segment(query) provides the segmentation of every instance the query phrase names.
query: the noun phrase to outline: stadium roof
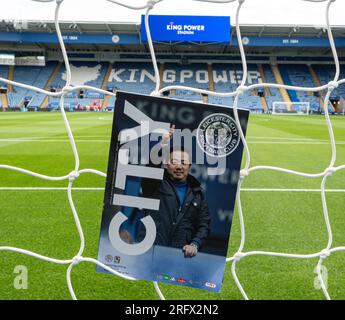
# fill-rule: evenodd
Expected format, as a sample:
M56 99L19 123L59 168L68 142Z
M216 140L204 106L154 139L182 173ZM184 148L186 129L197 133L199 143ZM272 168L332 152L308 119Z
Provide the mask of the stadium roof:
M112 34L121 33L140 33L141 23L123 22L108 22L72 21L64 21L60 23L60 28L63 33L76 33L99 34L108 33ZM285 25L287 24L275 25L247 24L245 25L241 25L241 32L245 35L255 35L259 36L272 35L276 36L279 35L289 37L293 35L320 36L326 32L326 28L323 26L299 25ZM38 20L0 20L0 31L17 31L19 30L23 32L29 31L34 32L47 32L49 33L56 32L54 21ZM345 36L345 25L340 25L338 26L332 26L332 29L334 36ZM232 26L233 32L235 32L235 26L233 23Z
M240 23L245 24L272 25L279 24L288 25L325 25L325 10L328 3L312 3L307 1L297 0L268 0L262 1L248 0L243 3L240 15ZM60 12L60 21L104 21L137 23L140 22L140 15L145 13L145 10L134 11L109 2L105 0L64 0ZM203 15L217 16L229 15L234 22L235 19L238 2L218 4L203 2L197 2L193 0L164 0L155 6L151 13L161 15ZM19 20L23 19L36 20L54 20L55 1L47 3L42 3L30 0L12 0L6 1L6 5L2 6L0 12L0 19L11 20ZM344 25L343 14L345 10L345 1L339 0L332 3L330 13L330 21L332 25ZM129 3L134 6L140 6L147 3L147 0L119 0L120 2Z
M254 55L283 55L308 57L312 56L326 56L331 54L328 44L326 27L286 25L241 25L242 39L246 37L252 37L259 43L255 46L248 41L246 45L246 53ZM99 53L98 60L100 56L107 60L116 60L122 57L149 59L149 52L147 44L141 42L140 37L141 23L82 22L70 21L60 22L60 27L63 34L92 35L107 35L132 36L132 42L123 42L107 44L83 43L84 44L70 43L65 45L70 53ZM184 55L199 56L201 60L205 59L202 55L216 55L223 56L225 60L239 55L235 26L232 26L232 39L230 44L210 43L155 43L155 49L158 55L179 59ZM54 21L29 21L2 21L0 23L0 32L24 34L28 32L51 35L56 33ZM41 52L45 54L59 51L59 45L55 43L49 43L42 41L32 43L5 41L0 41L0 51ZM303 46L303 42L298 46L284 46L272 44L265 45L265 39L271 39L271 37L286 39L314 39L315 46ZM345 26L333 26L332 30L335 38L344 39L344 44L337 49L340 56L345 56ZM320 46L320 50L315 51L318 39L322 39L326 45ZM50 54L52 60L57 55Z
M299 0L267 0L263 1L245 1L240 16L242 38L246 38L245 49L248 55L272 56L311 57L331 57L325 26L325 11L327 3L315 3ZM114 43L103 43L99 41L96 45L93 41L81 43L71 42L65 45L72 58L80 59L83 53L85 59L89 59L86 55L90 53L90 59L107 60L127 59L132 57L136 59L140 58L150 60L148 46L140 40L140 17L146 10L133 11L103 0L65 0L60 11L60 26L64 34L88 35L119 36L121 41ZM40 33L51 35L55 34L54 17L55 2L41 3L30 0L13 0L6 1L6 5L1 8L0 17L0 32L11 34L18 41L11 41L10 37L0 39L0 51L5 52L26 53L44 53L48 59L55 59L59 58L60 47L57 43L40 40L28 42L22 41L18 33L23 34L27 32ZM181 59L185 56L199 57L202 61L207 56L213 55L225 59L239 59L239 54L236 33L234 26L238 2L223 4L214 4L189 0L165 0L158 4L151 13L162 15L170 14L175 15L209 15L213 16L226 15L230 16L232 27L231 44L211 43L155 43L155 52L162 57ZM331 5L330 16L330 21L333 26L334 36L341 40L337 42L339 56L345 57L345 26L343 16L345 1L336 1ZM131 5L143 5L147 0L131 0ZM182 9L177 3L184 4ZM271 41L274 37L280 41Z

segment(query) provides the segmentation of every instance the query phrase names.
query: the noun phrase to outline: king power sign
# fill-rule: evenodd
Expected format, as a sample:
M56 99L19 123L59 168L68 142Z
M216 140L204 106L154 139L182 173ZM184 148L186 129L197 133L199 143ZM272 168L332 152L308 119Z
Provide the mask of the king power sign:
M237 85L241 82L243 75L243 71L239 70L213 70L211 74L206 70L180 69L182 70L165 69L162 76L162 81L167 84L178 83L186 84L191 83L204 84L208 84L212 76L214 84L232 84ZM128 68L116 68L112 70L109 78L109 82L128 83L134 83L155 82L154 72L146 69ZM262 79L259 71L255 70L248 71L247 78L248 84L261 83Z
M149 15L149 24L151 35L153 41L186 41L209 42L213 42L230 43L230 16L189 16L181 15L183 16L163 15L165 16L157 15ZM141 39L143 42L147 42L147 35L145 25L145 17L143 14L141 22Z
M195 32L204 32L205 30L205 25L201 25L181 24L174 24L174 22L170 22L166 27L166 30L169 31L175 32L177 35L182 34L195 34Z

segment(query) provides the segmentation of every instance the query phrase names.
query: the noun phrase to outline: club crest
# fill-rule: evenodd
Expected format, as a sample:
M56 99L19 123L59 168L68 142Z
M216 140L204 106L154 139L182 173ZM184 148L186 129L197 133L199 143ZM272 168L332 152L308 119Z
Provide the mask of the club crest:
M197 140L200 147L206 153L211 156L222 157L228 156L236 149L239 144L240 140L239 131L235 121L233 118L225 114L220 113L216 113L208 116L201 122L197 130Z

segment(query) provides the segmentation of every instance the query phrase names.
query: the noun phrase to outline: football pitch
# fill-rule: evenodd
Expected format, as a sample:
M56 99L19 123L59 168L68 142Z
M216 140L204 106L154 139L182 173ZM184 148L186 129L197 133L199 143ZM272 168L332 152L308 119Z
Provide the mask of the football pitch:
M326 247L328 240L327 231L322 209L320 192L321 178L310 179L272 171L255 171L248 176L243 185L242 199L246 236L244 251L268 251L301 254L316 253ZM0 168L0 246L13 246L58 259L70 259L79 251L80 241L68 201L66 188L69 181L45 181L20 173ZM330 164L331 150L325 118L321 116L276 116L251 114L249 120L247 137L251 154L251 166L262 165L276 166L309 173L320 173ZM50 176L63 176L74 170L74 157L60 113L9 113L0 113L0 164L15 166ZM315 268L319 259L297 259L263 256L249 256L237 263L237 274L249 299L324 299L324 295L317 285ZM65 278L68 265L57 265L12 252L0 251L0 299L71 299ZM159 299L150 281L127 281L112 275L97 273L95 265L84 262L73 268L72 281L76 296L80 299ZM113 113L68 113L68 118L72 128L80 158L80 169L93 168L106 173ZM87 173L80 176L74 184L73 196L85 237L85 250L82 256L96 258L102 211L105 181L103 177ZM327 180L327 201L333 236L333 247L345 245L345 170L336 173ZM220 294L172 285L159 284L166 299L243 299L231 275L231 263L226 268L223 286ZM345 299L345 252L335 252L326 260L324 272L331 299ZM335 115L331 119L337 143L337 165L345 165L345 117ZM240 242L240 227L237 211L235 209L229 245L228 256L232 256L238 249ZM28 288L24 290L15 289L14 280L17 275L13 269L19 265L26 266L28 271Z

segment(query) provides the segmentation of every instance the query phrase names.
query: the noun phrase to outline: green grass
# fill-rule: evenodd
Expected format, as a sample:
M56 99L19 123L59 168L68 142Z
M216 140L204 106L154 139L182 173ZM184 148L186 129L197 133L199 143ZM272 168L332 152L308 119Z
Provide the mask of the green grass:
M316 253L327 245L328 238L322 210L320 192L253 192L243 191L242 198L246 231L245 251L260 250L293 253ZM0 246L15 246L60 259L69 259L77 253L80 243L65 191L0 190ZM312 173L322 172L330 163L331 151L325 119L320 116L275 116L251 115L247 134L251 153L251 165L272 165ZM74 159L60 113L0 113L0 164L7 164L49 175L62 176L74 169ZM249 297L253 299L323 299L322 291L314 289L316 259L293 259L262 256L251 256L240 261L237 266L238 276ZM0 299L70 299L65 276L67 267L46 262L12 252L0 252ZM111 275L96 273L94 264L83 263L73 268L72 279L77 297L81 299L157 299L152 283L147 281L126 281ZM106 170L112 120L112 114L72 113L68 115L75 138L80 158L80 168L92 168L105 172ZM97 257L98 241L102 211L103 191L72 191L85 236L86 244L84 256ZM250 174L243 184L243 188L320 188L321 179L309 179L271 171L258 171ZM242 299L231 275L228 264L221 294L171 285L160 285L167 299ZM328 271L328 286L331 297L335 299L345 299L345 251L330 255L325 264ZM333 246L345 245L344 193L327 193L327 199L333 234ZM50 182L12 171L0 169L0 187L67 187L67 181ZM332 122L337 142L337 165L345 164L345 117L333 117ZM29 273L29 286L27 290L14 290L13 282L16 275L13 271L16 265L26 265ZM104 178L90 174L83 174L75 182L75 187L104 187ZM239 246L240 232L238 216L234 214L228 255L234 254ZM339 171L326 182L329 189L345 189L345 171ZM24 139L37 141L17 141Z

